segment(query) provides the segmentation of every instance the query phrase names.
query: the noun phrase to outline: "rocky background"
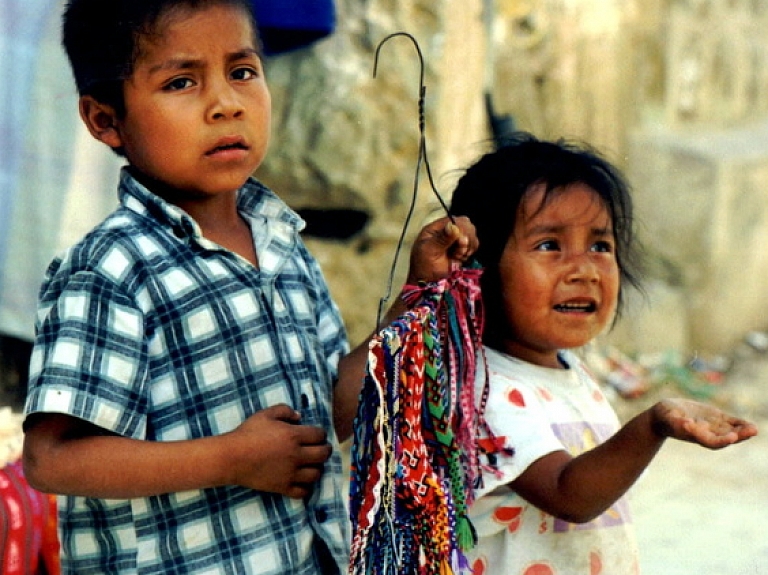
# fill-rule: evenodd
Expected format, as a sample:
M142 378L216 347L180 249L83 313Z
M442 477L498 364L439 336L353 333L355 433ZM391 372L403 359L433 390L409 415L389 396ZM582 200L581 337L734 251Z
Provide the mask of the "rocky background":
M425 119L430 166L439 191L446 200L460 171L488 149L491 100L495 120L548 138L567 137L591 142L627 172L635 189L642 235L649 259L645 298L640 296L607 340L632 353L673 349L704 354L727 354L748 332L766 327L768 251L762 248L768 236L768 96L768 40L768 5L759 2L720 0L378 0L339 0L337 33L310 48L274 58L267 65L274 101L274 141L267 161L257 174L310 220L308 243L322 264L355 342L366 335L375 323L378 301L385 293L397 242L412 198L419 139L419 59L412 43L406 37L393 37L381 48L376 78L372 76L376 46L391 33L408 32L418 41L424 57ZM440 209L423 170L411 232Z
M422 163L413 213L393 279L389 279L399 239L415 193L414 173L419 157L419 98L421 81L425 88L424 117L429 164L439 195L447 201L462 170L490 148L491 126L523 129L545 138L569 137L591 143L626 172L635 190L640 235L649 256L644 295L631 293L628 312L602 343L630 355L673 353L685 360L696 358L730 359L746 336L768 329L768 249L768 39L768 3L744 0L337 0L337 30L313 46L267 59L267 74L273 97L273 141L266 161L256 174L308 220L306 242L321 263L355 344L374 328L380 299L396 297L407 264L408 242L426 220L442 212ZM0 347L0 404L17 404L23 397L26 354L14 347L25 343L1 338ZM423 69L414 45L406 36L394 36L380 48L376 78L373 74L377 46L390 34L411 33L423 54Z

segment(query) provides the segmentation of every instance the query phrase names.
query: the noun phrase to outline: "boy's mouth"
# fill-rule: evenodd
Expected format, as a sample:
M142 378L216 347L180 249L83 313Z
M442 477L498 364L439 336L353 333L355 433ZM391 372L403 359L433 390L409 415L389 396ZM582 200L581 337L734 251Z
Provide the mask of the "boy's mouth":
M209 150L206 154L208 155L212 155L220 152L224 152L232 150L249 150L248 146L241 140L233 140L231 141L223 141L213 148Z
M592 313L597 310L597 306L595 302L589 301L583 301L581 302L567 302L555 305L554 309L559 312L576 313Z

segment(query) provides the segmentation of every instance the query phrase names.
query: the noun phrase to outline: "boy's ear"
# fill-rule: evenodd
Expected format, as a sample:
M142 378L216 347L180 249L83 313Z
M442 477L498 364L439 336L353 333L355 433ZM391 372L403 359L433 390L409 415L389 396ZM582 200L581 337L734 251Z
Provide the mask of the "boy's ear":
M119 128L119 124L117 114L112 106L100 102L91 96L87 95L80 97L79 104L80 116L91 134L95 138L113 149L120 148L123 143Z

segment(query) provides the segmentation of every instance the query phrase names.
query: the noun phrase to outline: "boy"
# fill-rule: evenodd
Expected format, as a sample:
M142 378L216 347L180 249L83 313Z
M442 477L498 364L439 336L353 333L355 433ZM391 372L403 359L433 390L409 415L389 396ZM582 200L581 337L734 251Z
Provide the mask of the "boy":
M269 142L270 98L264 78L256 29L247 0L70 0L64 19L64 42L79 89L81 116L93 136L127 158L120 185L120 209L51 266L42 288L26 409L24 460L29 482L44 491L60 494L63 573L338 573L346 569L348 536L338 439L349 433L366 357L365 344L349 354L341 321L318 268L297 235L303 223L283 202L250 176L263 159ZM432 279L447 273L452 259L464 260L476 246L469 222L461 219L458 227L442 220L423 229L412 254L410 278ZM388 317L403 311L399 301Z

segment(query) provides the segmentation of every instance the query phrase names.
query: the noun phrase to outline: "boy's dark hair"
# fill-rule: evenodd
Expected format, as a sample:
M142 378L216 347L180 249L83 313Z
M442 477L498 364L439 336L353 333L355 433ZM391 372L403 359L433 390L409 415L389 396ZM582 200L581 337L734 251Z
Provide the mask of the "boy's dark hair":
M453 194L450 210L451 214L468 216L475 226L480 245L475 257L485 269L482 280L488 327L486 331L490 338L500 326L494 326L494 322L502 320L498 266L505 247L514 230L518 210L523 199L533 185L545 184L543 203L547 203L560 188L580 182L596 191L611 217L616 244L616 257L621 279L617 307L617 318L622 310L624 302L622 286L625 282L640 289L640 252L634 237L633 205L629 186L621 172L588 145L559 140L551 142L540 140L527 132L516 132L503 138L496 149L480 158L460 179Z
M224 4L242 8L251 18L256 46L260 49L260 42L250 0L69 0L63 18L62 35L63 45L70 62L79 94L92 96L100 102L112 106L120 117L125 113L123 83L130 76L139 53L141 39L157 33L162 18L177 9L199 9L214 5Z

